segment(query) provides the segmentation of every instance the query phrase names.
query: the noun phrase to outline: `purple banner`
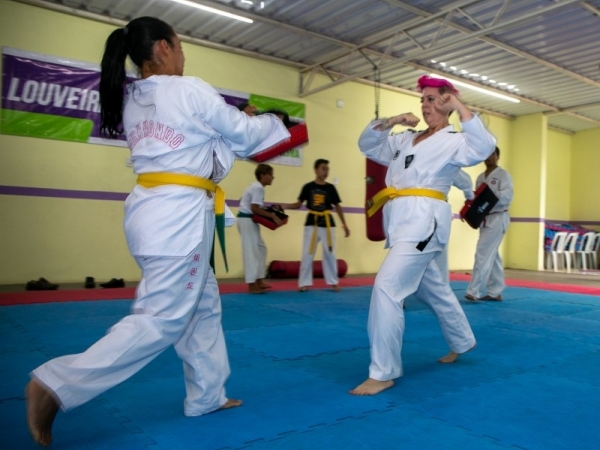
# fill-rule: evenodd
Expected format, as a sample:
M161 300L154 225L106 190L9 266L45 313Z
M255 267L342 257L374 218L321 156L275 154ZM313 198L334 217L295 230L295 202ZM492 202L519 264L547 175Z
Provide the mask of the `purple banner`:
M4 48L2 58L3 58L2 101L3 117L6 122L10 110L14 111L37 114L28 116L17 115L16 118L26 117L36 121L36 125L43 126L46 120L51 123L52 118L63 118L62 126L76 125L88 120L92 124L87 133L87 142L98 142L121 146L125 143L106 138L100 134L99 80L100 76L99 67L95 65L45 56ZM48 138L69 139L69 134L63 131L59 136L47 135ZM10 134L28 134L19 132L18 127L11 127Z
M10 55L3 55L3 97L2 108L7 109L65 116L93 120L100 112L98 88L99 84L99 75L98 71L76 69L66 66L17 57Z
M128 146L124 136L112 140L100 134L100 108L99 97L100 65L2 47L2 100L0 112L0 133L22 136L119 146ZM283 111L289 118L291 124L304 122L305 106L300 103L229 90L216 88L228 104L237 106L245 102L251 102L262 111L273 110ZM297 148L269 160L274 163L293 165L301 165L301 150ZM135 81L135 77L128 75L128 81Z

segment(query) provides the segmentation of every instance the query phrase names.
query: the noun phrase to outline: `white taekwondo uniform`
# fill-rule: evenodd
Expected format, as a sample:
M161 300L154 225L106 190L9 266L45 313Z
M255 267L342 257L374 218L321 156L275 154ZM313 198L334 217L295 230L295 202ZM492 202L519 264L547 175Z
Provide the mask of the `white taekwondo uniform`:
M498 198L498 202L485 218L479 230L480 234L477 244L472 277L466 293L476 298L483 298L486 294L492 297L500 296L505 287L505 282L503 268L503 262L498 250L510 221L508 210L513 197L513 185L511 175L505 170L497 166L486 178L485 171L477 177L476 188L485 182Z
M412 196L399 196L387 202L383 212L386 247L390 249L375 279L369 313L368 328L371 350L370 378L381 381L394 379L402 375L401 351L404 328L403 300L413 293L432 308L439 321L446 340L451 350L457 353L463 353L475 346L475 339L462 308L433 258L442 251L448 241L452 214L450 206L447 202L428 197ZM368 125L359 139L360 150L368 158L387 166L386 185L397 189L424 188L435 190L447 195L453 180L461 167L475 165L486 159L494 151L496 140L486 129L478 117L474 116L471 120L462 123L462 133L455 133L452 124L413 146L413 142L418 134L411 130L395 135L373 129L382 121L375 121Z
M456 175L452 181L452 185L463 191L466 200L473 200L474 198L473 183L468 173L461 169ZM448 252L449 243L447 243L441 253L433 259L438 265L445 282L449 282Z
M241 236L242 246L243 263L246 283L253 283L258 279L265 279L267 250L261 235L259 224L255 223L251 217L238 217L237 224ZM256 181L249 186L243 194L240 201L239 212L245 215L252 215L252 203L261 207L264 205L264 198L265 188L260 182Z
M82 404L127 379L172 345L183 362L186 393L183 412L189 416L201 415L217 409L226 402L224 385L230 372L221 323L221 306L217 283L209 264L215 225L213 202L205 190L177 185L165 185L147 188L137 184L126 200L124 227L129 250L142 270L142 276L130 314L113 326L107 334L83 353L56 358L35 369L31 374L54 392L63 410L68 410ZM274 115L251 117L226 104L217 91L199 78L156 75L129 85L124 107L123 122L135 173L162 172L183 174L206 178L218 183L230 170L236 156L246 157L290 137L281 121Z

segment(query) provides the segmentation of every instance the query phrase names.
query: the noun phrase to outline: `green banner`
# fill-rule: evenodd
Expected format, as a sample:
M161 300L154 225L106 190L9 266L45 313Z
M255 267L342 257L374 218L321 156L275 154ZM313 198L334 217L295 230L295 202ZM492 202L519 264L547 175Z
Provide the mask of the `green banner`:
M277 109L285 111L292 118L305 119L305 104L280 99L262 96L255 94L250 94L248 103L256 106L261 111L272 109Z
M0 112L0 133L5 134L79 142L87 143L92 131L94 125L91 120L81 119L52 115L2 109Z

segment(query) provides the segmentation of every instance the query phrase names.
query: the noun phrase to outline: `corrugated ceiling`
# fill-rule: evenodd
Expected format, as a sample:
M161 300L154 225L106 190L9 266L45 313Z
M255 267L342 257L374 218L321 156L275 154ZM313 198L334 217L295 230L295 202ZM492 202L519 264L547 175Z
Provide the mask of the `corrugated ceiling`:
M220 16L168 0L22 0L23 2L119 24L143 15L156 16L171 24L180 35L194 39L196 43L292 65L297 68L301 87L297 95L305 97L347 81L373 82L378 67L382 86L414 91L415 80L423 73L441 74L518 99L521 103L513 103L461 87L464 102L481 110L513 117L540 112L547 114L549 127L571 132L600 127L600 0L468 0L456 1L434 0L401 1L397 0L225 0L190 0L197 4L216 8L252 19L250 24ZM330 82L316 85L312 72L328 74Z

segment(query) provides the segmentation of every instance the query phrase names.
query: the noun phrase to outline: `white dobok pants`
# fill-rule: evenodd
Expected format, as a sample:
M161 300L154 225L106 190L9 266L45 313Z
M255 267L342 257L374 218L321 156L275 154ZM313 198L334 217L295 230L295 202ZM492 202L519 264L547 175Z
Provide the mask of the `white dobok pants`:
M438 255L434 257L434 260L439 267L443 282L449 283L450 279L449 274L448 252L449 254L448 247L449 243L445 244L442 250Z
M155 358L170 345L174 345L176 352L183 362L186 393L183 412L188 416L196 416L216 410L226 402L224 385L230 373L228 358L221 323L221 306L217 283L209 263L214 232L214 213L211 209L206 215L203 241L187 257L135 257L142 271L142 279L137 289L136 299L132 305L131 313L109 329L106 335L82 353L53 359L34 370L31 375L54 392L65 411L83 404L109 389L126 380Z
M300 268L298 287L312 286L313 282L313 262L319 242L322 244L322 262L323 274L327 285L338 285L338 278L337 260L335 254L335 227L330 227L332 249L329 251L327 243L327 227L304 226L302 258ZM315 247L315 252L312 254L309 253L315 227L317 231Z
M245 279L246 283L253 283L258 279L265 279L267 249L261 236L259 224L253 222L251 218L238 217L236 223L241 236L243 261Z
M480 235L477 243L474 266L471 281L467 289L467 294L471 295L476 298L483 298L486 294L493 297L498 297L503 291L505 287L505 283L503 267L503 262L498 250L510 222L510 218L508 212L500 212L502 213L491 214L486 217L485 222L480 228Z
M376 277L371 299L368 323L368 331L371 348L371 363L369 367L369 377L376 380L385 381L402 376L402 363L401 356L403 335L405 326L403 303L409 295L414 294L431 308L437 317L446 341L452 351L459 354L467 351L475 345L475 338L463 310L448 283L444 281L437 263L433 259L443 248L434 235L422 253L416 248L416 242L398 242L389 251Z

